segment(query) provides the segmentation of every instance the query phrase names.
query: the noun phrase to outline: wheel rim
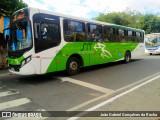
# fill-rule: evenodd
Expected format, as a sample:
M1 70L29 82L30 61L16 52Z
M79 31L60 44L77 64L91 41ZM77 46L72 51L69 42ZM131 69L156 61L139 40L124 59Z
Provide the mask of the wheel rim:
M76 71L78 68L78 63L74 61L71 61L69 67L71 71Z

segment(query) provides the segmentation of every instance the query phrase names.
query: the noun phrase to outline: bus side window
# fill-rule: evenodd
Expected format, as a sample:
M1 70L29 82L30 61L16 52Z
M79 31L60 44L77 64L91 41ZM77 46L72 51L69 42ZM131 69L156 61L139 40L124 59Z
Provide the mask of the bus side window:
M141 38L139 37L141 37L140 32L135 32L136 38L136 42L138 42L139 43Z
M53 48L51 47L57 46L59 45L61 41L60 26L59 21L59 17L51 15L39 13L40 14L36 14L33 16L34 28L35 45L35 51L36 53L42 51L46 49ZM49 19L44 19L47 18Z
M64 33L64 40L68 42L80 42L85 41L85 23L83 22L71 20L64 19L63 23Z
M133 35L133 31L129 30L127 32L127 37L128 35L127 40L129 42L133 42L133 38L134 40Z
M126 42L125 35L125 30L121 29L118 29L118 42Z
M144 41L144 34L145 33L141 32L141 41L139 42L143 43Z
M113 29L111 27L105 26L103 27L104 31L104 42L112 42L113 41L113 37L112 39L113 35Z
M34 34L36 39L38 39L40 30L40 24L38 23L34 23Z
M101 25L92 24L88 23L87 25L88 29L87 37L87 41L92 42L101 42L103 38L102 27Z

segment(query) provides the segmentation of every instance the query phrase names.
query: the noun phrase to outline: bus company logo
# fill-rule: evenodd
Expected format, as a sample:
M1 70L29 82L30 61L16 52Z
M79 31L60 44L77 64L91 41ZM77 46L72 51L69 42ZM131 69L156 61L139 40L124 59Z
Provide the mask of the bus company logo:
M80 50L82 51L86 51L91 50L92 44L93 43L84 43L83 46L84 47Z
M11 112L2 112L2 117L12 117L11 114Z
M97 52L97 49L101 49L102 53L101 52L101 57L104 58L104 57L111 58L112 56L110 52L105 49L106 46L105 45L101 43L96 43L98 44L95 44L94 48Z
M83 54L94 54L94 51L91 51L92 43L84 43L83 46L79 52L78 50L78 53Z

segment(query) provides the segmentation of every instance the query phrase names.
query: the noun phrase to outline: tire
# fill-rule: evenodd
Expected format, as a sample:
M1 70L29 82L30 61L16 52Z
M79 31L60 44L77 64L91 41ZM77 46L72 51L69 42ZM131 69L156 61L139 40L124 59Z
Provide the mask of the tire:
M128 50L125 54L125 58L124 59L125 63L129 63L131 60L131 54Z
M73 57L69 58L69 60L67 61L66 70L68 75L75 75L79 73L80 69L80 60L79 59L75 57Z

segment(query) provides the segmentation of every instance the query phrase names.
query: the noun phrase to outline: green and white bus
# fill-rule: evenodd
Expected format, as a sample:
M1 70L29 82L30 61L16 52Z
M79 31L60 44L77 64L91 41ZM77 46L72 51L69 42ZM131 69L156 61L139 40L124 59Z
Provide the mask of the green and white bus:
M160 33L153 33L151 34L146 34L145 37L145 53L148 54L152 55L153 54L160 54Z
M132 28L118 25L102 22L92 20L88 20L80 18L47 11L29 7L20 10L16 12L12 15L10 26L10 41L13 49L9 51L8 56L9 71L14 73L23 75L38 74L43 74L58 71L66 70L69 75L74 75L79 73L81 67L83 67L111 62L125 59L123 60L126 62L130 62L131 56L133 57L144 53L144 31L139 29Z

